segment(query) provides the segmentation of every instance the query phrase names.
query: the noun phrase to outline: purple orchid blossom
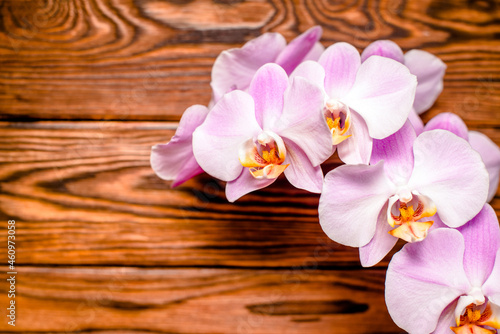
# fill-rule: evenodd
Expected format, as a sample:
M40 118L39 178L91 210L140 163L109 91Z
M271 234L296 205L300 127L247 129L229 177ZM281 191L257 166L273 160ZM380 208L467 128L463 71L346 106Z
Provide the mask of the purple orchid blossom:
M394 133L402 127L409 115L413 102L417 83L415 76L411 74L405 66L391 59L380 57L372 57L362 64L359 52L351 45L347 43L336 43L329 47L321 56L318 62L307 61L299 65L291 75L305 77L314 82L324 90L325 101L324 106L324 115L331 132L331 138L334 149L338 149L339 156L342 161L349 164L368 164L371 156L373 139L382 139Z
M464 224L475 216L485 203L488 191L488 174L479 154L464 140L448 131L436 130L425 132L418 137L408 120L399 131L384 140L374 140L371 165L343 165L326 174L319 205L319 220L324 231L332 240L348 246L360 247L360 258L362 266L371 266L377 264L392 248L399 237L410 242L424 240L432 223L424 219L432 216L437 212L445 225L456 228Z
M389 40L380 40L372 43L366 47L362 53L361 58L363 62L375 55L389 58L397 61L408 67L409 71L417 77L418 84L412 111L408 116L418 135L423 131L423 123L419 115L428 110L433 105L443 89L443 79L446 69L446 65L437 57L428 52L421 50L411 50L404 54L400 47L395 43Z
M317 193L321 192L323 176L320 166L331 154L331 142L329 130L322 113L323 99L321 89L304 78L296 76L291 80L281 66L274 64L266 64L258 70L251 83L248 92L237 90L227 93L213 108L202 125L196 129L193 135L193 150L197 161L206 172L219 179L228 182L226 188L226 197L231 202L250 192L267 186L274 182L282 172L294 187Z
M289 74L303 61L310 60L318 60L325 48L318 42L322 33L322 27L315 26L298 36L287 45L285 38L280 33L266 33L248 42L241 48L237 48L224 51L218 56L213 66L211 84L213 92L212 100L209 106L212 106L226 93L236 89L241 90L247 90L254 75L259 68L268 63L275 63L279 65Z
M195 129L203 123L208 113L208 109L204 106L200 105L195 105L186 109L180 121L175 134L167 144L158 144L152 147L150 161L152 168L159 177L165 180L173 180L172 187L176 187L193 177L204 172L198 164L193 154L192 145L192 135Z
M458 229L440 228L432 231L426 239L417 244L406 244L403 249L394 255L389 265L387 272L385 297L389 313L397 325L412 334L425 334L429 333L444 334L491 334L496 333L495 329L500 329L500 227L494 210L487 203L479 214L466 224Z
M212 71L212 82L213 96L208 108L197 105L188 108L183 115L176 133L169 143L156 145L152 149L150 161L153 169L160 178L167 180L173 180L172 187L176 187L191 178L203 172L194 157L192 150L192 133L204 121L209 109L227 92L236 89L247 89L255 73L262 65L272 62L279 64L289 74L304 60L317 60L325 48L318 42L322 33L321 27L315 26L294 39L287 45L284 37L277 33L266 33L255 39L248 42L241 48L223 51L215 61Z
M429 121L425 126L424 131L428 131L436 129L440 129L447 130L468 141L474 150L475 150L480 154L489 174L489 189L487 202L491 201L495 195L499 184L500 168L500 148L490 139L485 135L476 131L469 131L466 125L458 115L451 113L440 113Z

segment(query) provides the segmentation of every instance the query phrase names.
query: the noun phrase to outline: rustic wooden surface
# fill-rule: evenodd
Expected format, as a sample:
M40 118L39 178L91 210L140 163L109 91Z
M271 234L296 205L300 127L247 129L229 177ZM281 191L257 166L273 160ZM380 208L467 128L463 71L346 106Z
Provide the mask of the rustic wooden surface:
M0 164L1 273L7 272L6 228L9 218L17 221L17 321L15 329L6 323L7 287L3 274L0 286L0 330L39 333L349 333L398 333L385 308L383 294L386 259L375 268L361 269L356 250L329 242L319 227L317 216L318 196L291 188L283 179L230 205L224 198L224 185L203 174L175 189L156 177L149 166L150 146L169 140L183 111L192 104L207 104L210 98L210 70L216 56L224 49L236 47L266 31L280 32L289 40L316 23L324 26L323 45L345 40L361 49L376 39L393 39L406 50L420 47L437 55L448 64L443 93L424 119L448 110L461 115L471 129L481 130L500 145L500 4L496 1L420 1L204 0L5 0L0 3ZM325 167L325 172L339 163L333 158ZM491 203L500 214L500 196Z

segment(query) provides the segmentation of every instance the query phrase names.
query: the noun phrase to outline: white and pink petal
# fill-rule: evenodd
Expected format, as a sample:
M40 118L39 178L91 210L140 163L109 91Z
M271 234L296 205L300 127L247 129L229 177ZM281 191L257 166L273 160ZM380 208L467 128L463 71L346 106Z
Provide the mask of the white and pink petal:
M447 130L464 139L464 140L468 140L468 129L466 125L463 121L458 115L449 112L445 112L437 115L430 120L424 127L424 131L429 131L437 129Z
M288 77L284 70L278 65L271 63L269 63L258 69L251 82L248 92L253 98L255 105L255 117L257 121L262 129L268 129L272 127L276 121L281 115L283 108L283 95L288 86Z
M348 94L354 84L358 70L361 64L360 56L359 53L355 47L345 42L340 42L334 44L327 48L318 61L322 65L325 70L325 90L328 96L332 99L340 99Z
M366 123L362 117L354 111L350 111L351 122L349 129L345 134L348 138L344 140L336 146L339 157L345 164L369 164L372 153L373 140L370 136Z
M284 165L290 164L284 171L285 176L292 185L297 188L306 190L315 193L321 193L323 182L323 173L320 166L314 166L300 147L290 140L285 139L285 144L287 148L287 154L284 163Z
M391 59L378 56L370 56L359 68L354 84L346 96L340 99L352 109L359 113L365 121L369 130L370 136L375 139L383 139L399 130L406 121L412 108L417 82L415 76L411 74L405 66Z
M406 331L416 334L426 334L432 332L437 328L441 315L454 300L469 291L471 287L464 270L463 265L464 246L463 237L458 231L450 229L437 229L428 235L422 242L406 244L401 251L394 255L387 269L385 297L389 312L395 323Z
M313 61L305 61L298 66L292 73L289 78L291 82L296 77L302 77L308 80L320 88L324 92L325 71L323 67L317 62ZM327 93L324 93L325 98Z
M168 144L159 144L152 147L150 161L152 168L159 177L165 180L173 180L172 187L176 187L191 178L203 172L194 157L192 146L192 135L195 129L203 123L209 111L205 106L195 105L188 108L182 116L175 134Z
M237 178L241 173L243 167L239 159L240 148L250 139L256 137L262 130L255 119L254 102L250 95L242 91L236 90L225 95L213 108L208 115L204 123L196 129L193 135L193 151L197 161L203 170L214 177L224 181L231 181Z
M500 172L500 148L487 136L479 132L475 131L469 131L469 142L474 150L475 150L480 154L482 159L485 164L489 175L489 189L487 201L490 202L496 194L498 188Z
M338 167L326 175L319 204L319 220L323 230L331 239L341 244L353 247L361 247L367 245L375 235L379 215L387 201L394 191L394 187L385 175L383 161L373 166L359 165L345 165Z
M446 65L439 58L428 52L421 50L409 50L404 56L404 63L409 69L412 74L416 75L418 82L414 103L413 105L417 113L420 114L427 110L432 106L443 89L443 79L446 69Z
M317 45L322 33L322 28L319 26L314 26L291 41L278 56L275 61L279 65L289 74L303 61L309 56L310 57L318 59L316 57L319 50Z
M495 259L495 263L489 276L485 283L483 284L482 289L483 292L488 298L491 302L497 305L500 305L500 283L499 285L500 279L500 249L498 249L496 253Z
M388 224L386 210L385 206L380 212L378 217L376 230L374 236L368 244L359 248L360 262L363 267L370 267L375 265L381 261L391 250L399 240L388 233L393 228Z
M323 94L321 88L302 77L298 76L293 79L284 96L284 104L283 111L280 118L276 122L274 127L270 129L282 137L287 139L302 149L309 159L313 166L317 166L325 161L332 154L331 135L323 115Z
M276 178L261 178L257 179L251 174L248 168L243 168L240 175L235 179L227 183L225 191L227 200L230 202L234 202L243 196L249 193L266 187L270 185L275 182Z
M379 40L372 43L366 47L363 51L361 55L362 63L371 56L375 55L384 57L392 59L401 63L405 62L404 61L404 57L403 52L399 46L395 42L388 40Z
M383 160L386 173L393 183L398 184L407 184L408 181L412 173L414 164L413 149L413 144L416 138L416 134L412 125L407 121L400 130L386 138L381 140L374 140L370 163L375 164Z
M413 108L408 117L408 119L414 128L415 132L416 132L417 136L421 134L424 130L424 125L423 121Z
M486 204L480 212L471 220L466 224L462 226L458 229L464 237L465 246L464 261L464 269L472 285L479 287L483 285L490 275L494 266L496 253L500 246L500 228L496 213L490 205Z
M489 180L487 171L478 153L472 149L468 142L446 130L433 130L422 133L415 141L413 146L414 154L414 167L412 175L408 183L409 188L429 197L436 205L439 216L446 225L455 228L463 225L473 218L482 209L487 197Z
M244 90L248 88L253 77L257 70L264 64L274 62L286 46L286 40L280 33L266 33L248 42L242 47L224 51L218 56L213 65L211 86L213 91L213 103L217 102L225 93L237 89Z

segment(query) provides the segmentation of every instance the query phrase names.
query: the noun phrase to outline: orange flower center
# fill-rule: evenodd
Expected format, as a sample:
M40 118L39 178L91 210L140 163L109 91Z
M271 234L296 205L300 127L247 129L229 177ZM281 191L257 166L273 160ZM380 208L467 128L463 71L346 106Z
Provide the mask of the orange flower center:
M252 176L258 179L262 179L277 178L290 164L283 165L286 155L286 148L282 139L276 134L269 132L263 132L258 136L256 142L252 139L245 142L240 149L239 155L239 159L243 167L248 167Z
M403 194L407 197L402 197L395 203L393 208L390 207L388 221L392 227L398 226L398 227L388 232L394 236L402 239L408 242L414 242L423 240L427 235L429 228L433 225L433 221L418 222L420 219L433 216L436 212L436 207L431 201L424 196L420 195L413 196L411 193ZM399 212L395 214L396 208Z
M332 135L332 145L337 145L351 136L346 134L350 127L350 111L348 106L339 101L331 99L326 102L325 114L325 118Z
M450 327L453 332L457 334L495 334L497 330L492 330L482 327L488 324L488 320L491 318L492 314L491 308L489 304L486 307L482 312L476 305L472 303L466 307L464 314L460 316L457 327Z

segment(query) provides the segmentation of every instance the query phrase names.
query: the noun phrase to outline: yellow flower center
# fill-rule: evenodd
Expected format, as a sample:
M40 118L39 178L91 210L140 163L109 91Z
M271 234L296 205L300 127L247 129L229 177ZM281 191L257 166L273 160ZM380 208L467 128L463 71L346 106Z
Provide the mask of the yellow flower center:
M250 139L243 144L239 152L239 160L243 167L248 167L252 176L258 179L262 179L277 178L290 164L283 165L286 155L286 148L282 139L276 134L269 132L263 132L258 136L256 141Z
M433 225L434 221L419 222L420 219L433 216L436 212L436 207L431 201L424 196L418 195L405 194L407 198L399 196L399 200L394 203L394 207L389 209L388 222L392 227L398 226L398 227L388 232L394 236L402 239L408 242L414 242L423 240L427 235L429 228ZM397 213L393 212L397 209Z
M350 127L350 111L348 106L339 101L331 99L326 102L325 114L325 118L332 135L332 145L337 145L351 136L346 134Z
M497 332L483 327L484 326L489 326L493 325L489 321L492 315L491 306L488 304L482 312L475 304L471 304L466 307L464 314L460 316L459 320L457 322L457 327L450 327L453 332L457 334L494 334Z

